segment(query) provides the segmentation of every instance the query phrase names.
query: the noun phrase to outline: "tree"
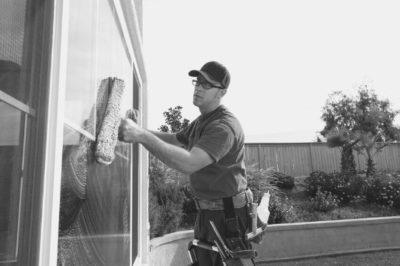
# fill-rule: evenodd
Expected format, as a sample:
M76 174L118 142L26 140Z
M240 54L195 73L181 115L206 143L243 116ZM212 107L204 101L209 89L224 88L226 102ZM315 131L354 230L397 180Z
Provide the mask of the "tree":
M168 111L163 112L163 113L165 120L165 124L160 126L159 130L163 132L168 132L175 133L180 131L184 129L189 125L190 121L186 118L182 119L182 115L181 112L183 108L183 107L179 106L175 106L174 108L169 107Z
M371 175L375 172L375 168L373 160L373 156L392 142L399 139L399 129L393 125L394 118L399 112L391 109L390 104L388 100L379 100L376 94L372 90L368 90L367 86L361 87L355 100L356 112L355 120L357 125L357 129L356 133L360 140L355 148L357 151L362 152L367 155L367 175Z
M323 110L322 120L325 122L325 127L320 133L327 138L329 147L342 147L341 166L343 172L355 173L355 163L353 153L353 149L366 155L367 159L367 175L370 176L375 172L375 168L373 160L374 155L379 152L390 143L399 139L399 128L393 125L394 118L399 112L391 109L390 104L388 100L379 100L374 91L369 89L367 85L359 86L358 92L356 97L352 98L345 95L341 92L335 92L329 96L328 100Z
M322 119L325 123L325 128L319 133L326 138L329 147L341 147L341 171L345 173L354 174L356 173L354 156L353 155L353 146L359 141L352 133L354 130L355 124L353 119L355 111L353 100L338 90L330 95L323 109Z

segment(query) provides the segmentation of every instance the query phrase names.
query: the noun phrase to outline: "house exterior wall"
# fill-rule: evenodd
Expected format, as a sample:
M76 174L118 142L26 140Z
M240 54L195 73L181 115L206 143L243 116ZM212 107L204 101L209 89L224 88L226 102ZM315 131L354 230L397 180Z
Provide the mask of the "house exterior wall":
M115 158L110 165L102 165L95 161L94 150L101 127L95 128L103 119L96 110L109 104L107 97L101 98L101 81L116 77L124 81L124 86L119 115L124 116L126 110L133 108L140 110L139 124L145 126L147 121L146 78L141 42L142 14L141 0L117 0L71 1L26 0L22 1L1 1L0 6L1 19L0 58L0 107L1 111L0 120L4 126L0 127L1 189L8 189L9 193L1 193L0 216L0 263L6 262L12 265L54 265L58 263L68 265L146 265L148 250L147 177L147 152L137 145L118 143L115 149ZM7 20L5 14L11 16Z

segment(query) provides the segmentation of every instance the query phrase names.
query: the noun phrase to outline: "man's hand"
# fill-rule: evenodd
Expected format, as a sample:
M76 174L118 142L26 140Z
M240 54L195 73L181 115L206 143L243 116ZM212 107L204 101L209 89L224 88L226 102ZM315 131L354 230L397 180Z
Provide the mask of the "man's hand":
M119 128L118 138L120 141L129 142L140 142L140 137L144 134L145 130L136 124L135 122L128 118L124 118L126 119L121 119L121 122Z
M128 109L126 112L126 118L132 119L133 121L137 123L138 121L139 116L140 118L140 111L136 109Z

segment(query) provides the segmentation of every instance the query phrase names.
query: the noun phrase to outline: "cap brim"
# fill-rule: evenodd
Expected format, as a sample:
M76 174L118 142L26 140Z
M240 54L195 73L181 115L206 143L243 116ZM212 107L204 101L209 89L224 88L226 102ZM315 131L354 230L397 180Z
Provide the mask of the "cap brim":
M195 77L202 76L205 80L213 85L220 87L222 87L222 84L219 83L214 80L206 73L200 70L192 70L188 73L189 75L190 76Z

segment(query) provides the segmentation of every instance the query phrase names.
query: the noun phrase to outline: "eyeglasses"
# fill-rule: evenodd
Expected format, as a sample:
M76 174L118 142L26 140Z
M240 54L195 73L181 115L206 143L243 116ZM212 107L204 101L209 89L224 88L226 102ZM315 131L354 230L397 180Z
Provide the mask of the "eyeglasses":
M192 83L195 87L200 86L207 90L208 90L214 87L216 88L223 89L222 87L216 86L210 83L205 81L200 81L195 79L191 81L193 82Z

